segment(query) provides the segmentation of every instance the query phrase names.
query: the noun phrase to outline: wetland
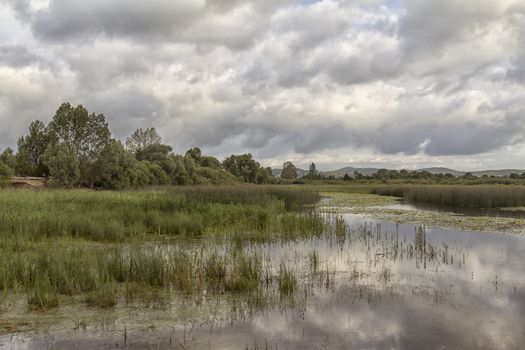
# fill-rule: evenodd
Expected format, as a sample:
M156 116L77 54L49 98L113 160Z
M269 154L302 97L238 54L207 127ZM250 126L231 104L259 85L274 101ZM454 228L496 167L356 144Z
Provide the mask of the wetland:
M125 348L132 349L398 349L519 349L525 340L525 279L523 275L525 244L521 217L470 216L452 212L430 210L400 202L400 198L366 193L317 192L273 186L232 186L158 189L153 191L107 192L63 191L0 191L2 206L0 284L0 348L13 349Z

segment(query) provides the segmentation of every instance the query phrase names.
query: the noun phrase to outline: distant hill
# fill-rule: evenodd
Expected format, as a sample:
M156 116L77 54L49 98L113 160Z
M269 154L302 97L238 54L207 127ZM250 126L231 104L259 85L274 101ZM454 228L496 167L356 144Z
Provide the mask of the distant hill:
M356 171L364 175L372 175L381 169L379 168L367 168L345 167L340 169L328 171L322 171L321 173L326 176L344 177L345 174L352 176ZM480 177L484 175L501 177L502 176L507 176L513 173L523 174L525 170L515 169L501 169L499 170L489 170L475 171L469 172L476 176ZM431 167L414 170L417 171L426 171L432 174L451 174L455 176L463 176L466 172L443 167ZM297 169L299 178L300 178L307 174L309 170ZM275 176L280 176L282 169L272 169L272 174Z
M336 170L330 171L326 171L322 172L322 174L328 176L333 175L336 177L344 177L345 173L351 176L356 172L358 172L365 176L374 174L375 173L381 169L379 168L362 168L347 167Z
M480 177L484 175L501 177L502 176L507 176L514 173L522 174L525 170L515 169L502 169L498 170L491 170L473 171L469 172L476 176ZM419 169L418 171L427 171L433 174L444 174L449 173L455 176L460 176L464 175L467 171L459 171L447 168L439 168L436 167L432 168Z
M525 170L521 169L503 169L499 170L493 170L475 171L471 173L476 176L481 176L485 175L490 176L494 175L495 176L507 176L513 173L521 174L525 172Z

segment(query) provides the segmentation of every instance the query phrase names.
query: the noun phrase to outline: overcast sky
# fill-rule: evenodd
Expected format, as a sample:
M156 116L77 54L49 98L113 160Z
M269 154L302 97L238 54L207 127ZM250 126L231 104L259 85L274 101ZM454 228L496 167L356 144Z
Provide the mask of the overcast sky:
M444 166L465 170L488 168L525 168L525 0L323 0L0 0L0 147L12 146L34 118L48 122L63 101L85 105L91 111L105 114L116 138L123 139L136 128L154 126L177 153L195 145L220 158L233 153L251 152L264 165L277 166L290 159L302 167L314 160L322 170L348 165L405 168Z

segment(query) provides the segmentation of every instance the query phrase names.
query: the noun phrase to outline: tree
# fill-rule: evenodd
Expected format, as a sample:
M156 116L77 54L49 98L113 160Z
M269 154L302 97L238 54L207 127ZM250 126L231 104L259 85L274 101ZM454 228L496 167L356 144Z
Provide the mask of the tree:
M351 181L351 177L346 173L345 172L343 179L345 181Z
M136 161L134 157L127 151L119 141L113 140L103 149L99 157L92 168L96 177L95 182L97 186L107 189L124 189L131 186L130 173Z
M202 156L200 159L200 165L203 167L207 167L215 169L222 169L222 167L221 163L217 158L210 156Z
M315 163L312 162L309 167L309 171L308 172L304 177L308 179L319 179L321 178L321 174L320 173L317 169Z
M189 149L184 156L191 157L195 162L200 163L200 162L202 155L201 149L197 147L196 147Z
M297 173L297 169L293 163L289 161L288 161L283 164L282 174L281 172L281 178L286 179L294 180L298 177Z
M257 170L256 179L256 183L259 184L266 184L268 183L270 179L270 175L268 173L267 169L260 167Z
M8 184L9 179L14 175L13 169L8 166L2 161L0 159L0 187L4 187L8 185Z
M162 168L158 165L148 161L138 161L134 163L134 164L129 173L129 177L131 186L136 187L140 187L154 185L167 185L172 181Z
M185 164L185 160L183 156L179 155L172 156L174 164L174 171L172 176L173 180L173 184L178 185L189 185L193 183L193 180L190 175L186 168Z
M44 164L48 167L50 174L48 185L51 187L65 187L69 188L77 185L80 178L80 173L78 161L71 149L64 143L60 143L58 144L53 144L48 147L44 155Z
M86 108L81 105L73 107L68 103L64 103L59 108L49 125L50 143L63 145L61 149L67 148L69 156L74 158L80 173L79 181L82 183L91 187L96 179L90 168L96 161L102 151L111 140L111 134L107 123L103 114L89 114Z
M252 183L256 183L257 179L258 169L261 167L259 163L254 160L251 154L243 154L241 155L232 155L226 158L223 162L223 166L225 170L229 172L233 175L245 182Z
M14 155L14 151L10 148L9 147L4 150L0 156L0 161L2 162L11 169L14 170L16 166L16 156Z
M19 138L18 143L18 152L16 158L16 162L15 169L18 174L26 176L38 176L42 177L48 174L48 168L44 165L43 156L50 142L50 138L48 129L43 122L36 120L30 124L28 134Z
M140 149L136 153L136 159L140 161L145 160L151 162L160 166L165 172L168 176L172 177L174 173L176 165L173 158L171 153L172 149L170 145L158 144L152 144Z
M157 132L155 128L149 128L145 130L139 128L129 137L127 139L125 144L127 149L131 152L134 153L148 146L162 143L162 138Z

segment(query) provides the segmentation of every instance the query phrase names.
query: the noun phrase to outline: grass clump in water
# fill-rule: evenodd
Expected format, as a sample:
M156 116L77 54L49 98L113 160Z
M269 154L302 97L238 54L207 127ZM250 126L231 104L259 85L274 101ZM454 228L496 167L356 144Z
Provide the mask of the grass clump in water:
M36 278L28 295L28 305L32 308L40 311L44 311L59 306L59 296L58 291L52 284L48 276L46 275L40 275Z
M287 265L286 261L281 261L279 268L278 279L279 291L282 296L292 295L296 289L297 285L297 280L292 270Z
M112 307L116 305L118 300L118 291L116 283L112 282L106 282L97 286L95 290L91 292L86 296L85 301L89 306L93 306L103 308L107 308Z

